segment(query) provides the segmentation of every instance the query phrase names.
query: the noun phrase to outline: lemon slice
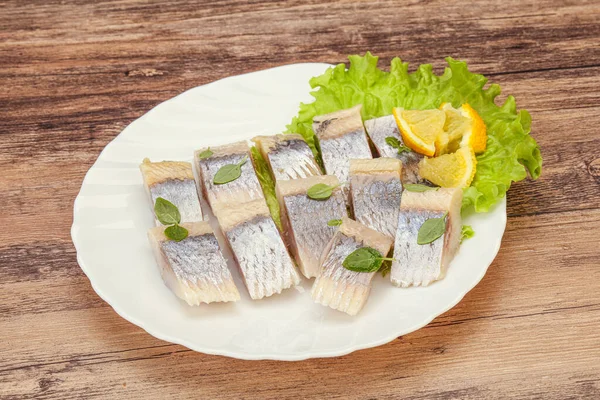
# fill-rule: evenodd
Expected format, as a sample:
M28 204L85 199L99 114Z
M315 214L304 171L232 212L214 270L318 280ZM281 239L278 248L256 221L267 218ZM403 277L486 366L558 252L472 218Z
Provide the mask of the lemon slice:
M475 174L477 161L472 147L467 146L461 148L454 153L442 155L434 158L425 158L419 162L419 173L421 177L441 187L459 187L464 188L470 186Z
M444 111L432 109L428 110L405 110L401 108L394 108L393 113L401 133L404 144L416 152L429 156L433 156L436 151L436 142L442 133L446 116Z

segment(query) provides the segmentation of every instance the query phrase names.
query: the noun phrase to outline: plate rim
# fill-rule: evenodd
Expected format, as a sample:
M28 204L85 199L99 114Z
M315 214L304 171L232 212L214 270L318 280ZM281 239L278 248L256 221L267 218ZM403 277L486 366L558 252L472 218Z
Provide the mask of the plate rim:
M73 203L73 221L70 231L71 238L76 251L77 263L88 279L92 288L98 296L112 308L119 316L142 329L155 338L174 344L181 345L191 350L205 354L223 356L245 360L300 361L315 358L327 358L344 356L356 351L376 347L390 342L399 337L416 331L426 326L436 318L453 308L482 280L499 252L506 228L507 221L506 204L506 197L502 198L493 208L503 207L504 211L501 215L501 233L495 244L489 260L465 291L460 293L440 312L429 316L422 321L371 342L348 346L347 348L328 351L322 351L314 354L309 351L305 353L290 353L282 355L281 353L266 353L254 354L203 347L189 341L158 332L151 328L147 324L124 312L118 305L116 301L111 302L110 298L96 285L90 276L90 270L81 256L77 235L79 227L77 216L78 202L81 197L83 188L89 178L90 172L96 165L105 151L113 145L132 124L145 117L155 109L163 104L174 101L192 90L232 78L237 78L276 69L282 69L304 65L320 65L331 68L332 64L318 63L293 63L226 77L198 86L188 89L179 94L159 103L131 122L104 147L86 173Z

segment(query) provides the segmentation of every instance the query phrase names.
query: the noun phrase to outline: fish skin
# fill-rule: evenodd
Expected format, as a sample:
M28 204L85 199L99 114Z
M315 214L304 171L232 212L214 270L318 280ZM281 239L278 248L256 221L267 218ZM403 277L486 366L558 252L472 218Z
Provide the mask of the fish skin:
M182 223L189 233L188 237L178 242L170 240L164 236L164 226L149 229L148 236L164 282L175 295L190 305L198 305L202 303L239 301L240 296L219 246L218 242L208 222Z
M351 271L343 267L342 263L349 254L361 247L371 247L376 249L385 257L393 244L391 239L359 223L348 218L343 218L342 224L328 245L321 261L321 270L314 283L311 292L311 297L315 302L346 313L350 315L355 315L364 307L370 292L372 279L377 272L368 273Z
M398 287L418 286L426 286L435 281L443 278L460 245L460 234L462 226L461 212L462 198L462 188L441 188L420 193L404 191L402 198L394 249L394 253L390 276L391 282ZM442 237L429 244L421 245L417 244L418 231L423 223L430 218L439 218L448 213L446 221L446 230Z
M380 156L385 157L396 158L402 161L403 165L402 179L403 183L423 183L423 179L419 176L419 161L423 159L423 156L415 152L404 152L398 155L398 150L386 143L385 139L390 136L398 139L401 144L404 145L398 126L393 115L389 115L368 120L363 123L367 133Z
M287 241L302 273L307 279L317 276L319 268L319 259L323 250L335 233L336 227L327 226L330 219L339 219L347 215L346 198L340 187L334 189L331 197L326 200L311 200L307 195L308 188L319 183L323 183L336 186L339 182L335 176L325 175L295 180L278 182L276 186L277 196L281 207L283 223Z
M400 160L389 158L378 158L371 160L350 160L350 195L354 218L359 222L393 239L396 233L402 193L403 189L401 179L402 164Z
M303 178L323 174L310 148L301 135L295 134L281 134L270 136L259 136L252 139L256 144L260 151L264 159L268 162L275 180L283 180Z
M328 175L336 175L341 183L346 183L349 178L349 159L369 159L373 158L369 145L366 133L362 121L361 114L362 104L351 108L324 115L314 117L313 122L313 129L318 139L325 170ZM348 192L345 187L344 192Z
M285 245L264 201L259 199L248 203L240 204L233 204L219 209L216 216L233 253L242 275L251 298L256 300L273 295L300 283L300 277Z
M199 199L191 164L186 162L165 161L159 162L151 162L146 158L140 166L141 171L147 193L151 202L153 214L154 212L153 208L157 198L161 197L173 203L178 209L181 215L181 222L193 222L202 221L204 218ZM155 216L155 225L160 226L160 221Z
M194 155L195 167L198 173L199 179L198 183L205 198L215 213L219 207L232 203L241 203L259 199L264 199L264 195L252 163L249 146L246 142L237 142L232 144L209 148L214 154L207 158L200 159L199 154L206 149L197 150ZM238 164L244 157L248 157L246 162L241 167L241 176L237 179L228 183L222 184L214 184L213 181L215 175L220 168L229 164Z

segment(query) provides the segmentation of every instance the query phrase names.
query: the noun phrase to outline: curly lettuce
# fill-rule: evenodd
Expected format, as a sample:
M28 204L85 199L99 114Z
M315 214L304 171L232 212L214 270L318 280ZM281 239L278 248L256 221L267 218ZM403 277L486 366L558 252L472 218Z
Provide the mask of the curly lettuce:
M446 57L448 65L442 75L435 75L430 64L420 65L414 73L408 73L408 64L395 57L391 62L389 73L378 68L378 58L368 52L363 56L355 55L349 56L350 66L343 64L330 68L323 74L310 80L311 87L316 90L310 93L316 99L310 104L301 103L298 114L287 127L287 131L301 134L317 155L318 151L312 127L312 117L362 104L362 118L368 119L391 114L392 108L400 106L409 109L423 109L438 108L442 102L451 102L455 108L467 102L478 112L486 124L488 137L486 151L477 157L477 170L471 186L464 191L463 209L473 206L476 212L486 212L505 195L512 182L525 179L528 172L532 179L537 179L541 173L542 159L538 145L530 135L531 117L526 110L517 111L514 97L509 96L503 105L497 106L493 100L501 93L499 85L493 84L487 89L482 89L488 80L484 76L470 72L466 63Z

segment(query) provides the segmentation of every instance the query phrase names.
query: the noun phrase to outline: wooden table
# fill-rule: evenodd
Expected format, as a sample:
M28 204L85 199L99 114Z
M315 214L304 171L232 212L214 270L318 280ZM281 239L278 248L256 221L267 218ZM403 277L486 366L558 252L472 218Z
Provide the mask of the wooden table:
M101 1L12 1L0 1L0 344L0 399L59 398L156 399L177 398L333 398L488 399L523 398L547 399L600 398L600 38L600 3L596 1L482 1L472 4L452 0L420 2L356 1L303 2L237 1L195 3L187 0L154 5L142 0ZM69 232L73 202L85 173L104 146L132 121L157 104L185 90L227 76L295 62L344 62L346 55L370 50L386 64L396 54L415 65L430 62L441 72L447 54L467 61L472 70L487 75L533 115L533 134L543 148L544 168L541 179L513 184L508 197L508 226L499 255L482 282L458 305L425 328L380 347L337 358L292 362L251 362L201 354L156 339L120 317L96 295L78 265Z

